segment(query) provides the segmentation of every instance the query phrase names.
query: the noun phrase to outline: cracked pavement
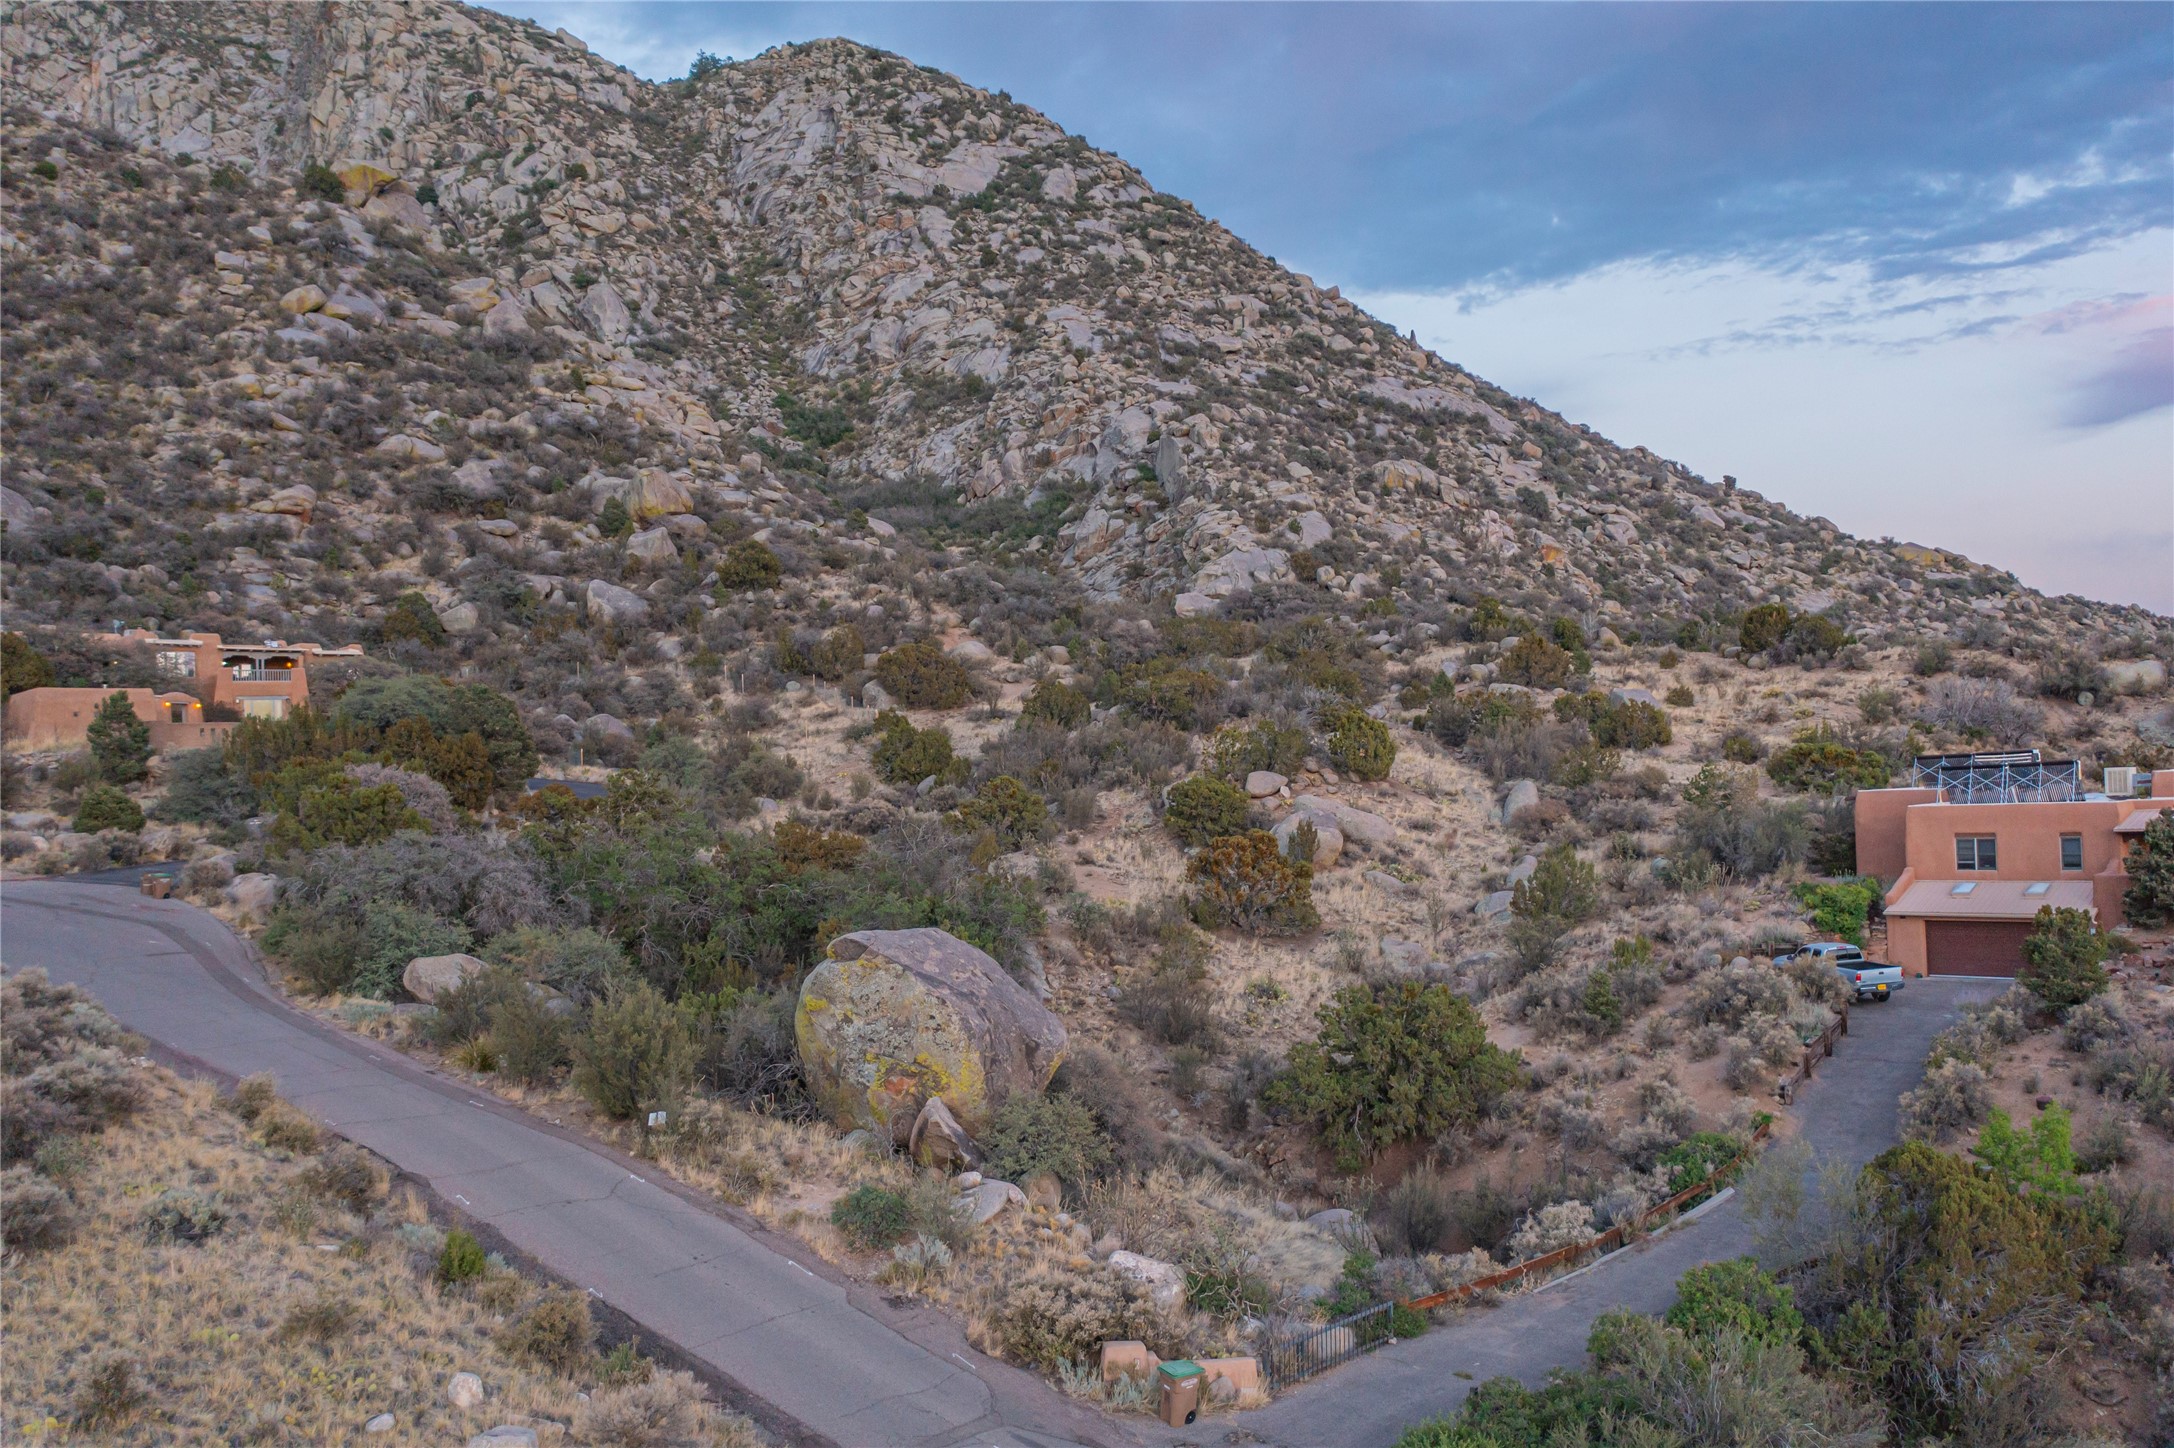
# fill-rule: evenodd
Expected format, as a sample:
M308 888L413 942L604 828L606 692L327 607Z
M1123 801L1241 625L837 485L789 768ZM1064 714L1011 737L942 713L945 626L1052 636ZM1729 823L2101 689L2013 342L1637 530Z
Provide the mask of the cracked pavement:
M1035 1377L974 1352L943 1315L894 1311L816 1262L808 1267L777 1248L792 1245L707 1207L692 1192L585 1138L425 1069L387 1046L340 1032L291 1008L266 983L245 946L214 917L179 902L153 900L110 884L42 880L7 883L0 907L0 950L10 968L35 967L92 991L118 1020L182 1059L234 1077L270 1071L286 1097L321 1122L426 1181L441 1198L498 1232L519 1252L591 1292L731 1382L772 1428L797 1441L855 1448L925 1445L1043 1448L1140 1442L1136 1429L1067 1401Z

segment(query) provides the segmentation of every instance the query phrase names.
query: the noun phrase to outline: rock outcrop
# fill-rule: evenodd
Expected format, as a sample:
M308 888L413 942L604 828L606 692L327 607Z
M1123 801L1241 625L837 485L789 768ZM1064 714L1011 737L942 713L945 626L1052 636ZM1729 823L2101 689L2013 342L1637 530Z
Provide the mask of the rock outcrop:
M903 1145L926 1102L939 1096L968 1137L985 1133L996 1107L1013 1092L1042 1092L1063 1058L1068 1040L1063 1023L987 954L939 929L923 929L862 931L838 937L801 987L794 1025L802 1066L812 1094L840 1124L869 1129Z

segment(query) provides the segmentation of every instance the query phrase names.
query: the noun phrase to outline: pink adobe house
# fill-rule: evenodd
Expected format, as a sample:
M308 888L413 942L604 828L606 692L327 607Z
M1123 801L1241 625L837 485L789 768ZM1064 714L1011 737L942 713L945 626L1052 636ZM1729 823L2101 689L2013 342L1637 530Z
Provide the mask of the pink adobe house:
M152 746L160 751L201 747L220 742L236 717L282 718L309 700L308 666L315 660L362 657L361 645L334 647L274 640L255 644L230 644L214 633L164 637L141 629L96 637L106 643L140 645L151 649L161 670L195 692L129 689L45 687L20 691L6 701L6 736L15 747L35 751L82 746L90 720L110 694L126 693L138 717L151 726ZM212 713L226 714L225 723L206 717Z
M2107 792L2085 792L2076 761L2043 761L2035 750L2001 754L1920 756L1908 786L1858 792L1855 803L1858 872L1886 881L1887 958L1910 975L1945 974L2012 977L2022 965L2021 948L2041 907L2089 910L2104 929L2122 924L2127 850L2153 818L2174 804L2174 771L2106 770Z

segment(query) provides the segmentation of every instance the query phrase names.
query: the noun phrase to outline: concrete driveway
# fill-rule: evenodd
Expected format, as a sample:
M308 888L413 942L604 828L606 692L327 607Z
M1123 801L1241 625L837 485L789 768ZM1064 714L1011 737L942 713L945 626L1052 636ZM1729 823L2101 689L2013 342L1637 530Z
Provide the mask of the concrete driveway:
M1406 1426L1453 1412L1477 1383L1505 1373L1537 1387L1555 1367L1583 1367L1590 1326L1601 1314L1619 1307L1656 1315L1673 1304L1675 1281L1693 1265L1750 1253L1751 1231L1731 1195L1681 1226L1564 1279L1492 1308L1478 1307L1438 1324L1422 1338L1387 1348L1288 1392L1269 1406L1235 1421L1262 1442L1285 1448L1388 1448ZM1971 1002L1994 999L2010 985L2006 980L1917 979L1888 1003L1852 1008L1849 1034L1799 1095L1795 1111L1798 1132L1820 1160L1862 1164L1898 1141L1898 1097L1918 1083L1929 1042Z
M1074 1405L1036 1377L973 1352L950 1319L931 1311L900 1311L777 1238L620 1155L422 1068L390 1049L334 1030L289 1007L262 979L246 947L212 916L179 902L153 900L108 883L9 882L0 901L0 950L10 968L35 967L93 992L116 1018L178 1057L232 1076L271 1071L286 1096L329 1127L394 1162L548 1269L593 1293L723 1377L765 1425L792 1441L862 1448L915 1444L1041 1448L1140 1441L1134 1426Z

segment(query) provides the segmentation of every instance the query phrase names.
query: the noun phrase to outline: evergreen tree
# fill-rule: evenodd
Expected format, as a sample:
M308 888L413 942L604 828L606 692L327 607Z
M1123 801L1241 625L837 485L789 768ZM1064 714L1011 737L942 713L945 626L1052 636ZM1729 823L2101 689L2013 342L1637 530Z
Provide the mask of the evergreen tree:
M140 781L147 777L151 750L149 726L137 716L126 693L114 692L102 702L87 730L89 746L100 779L113 784L124 784Z
M2138 843L2131 849L2125 865L2130 881L2124 896L2124 913L2131 922L2149 928L2158 928L2174 920L2174 811L2162 811L2146 828Z

